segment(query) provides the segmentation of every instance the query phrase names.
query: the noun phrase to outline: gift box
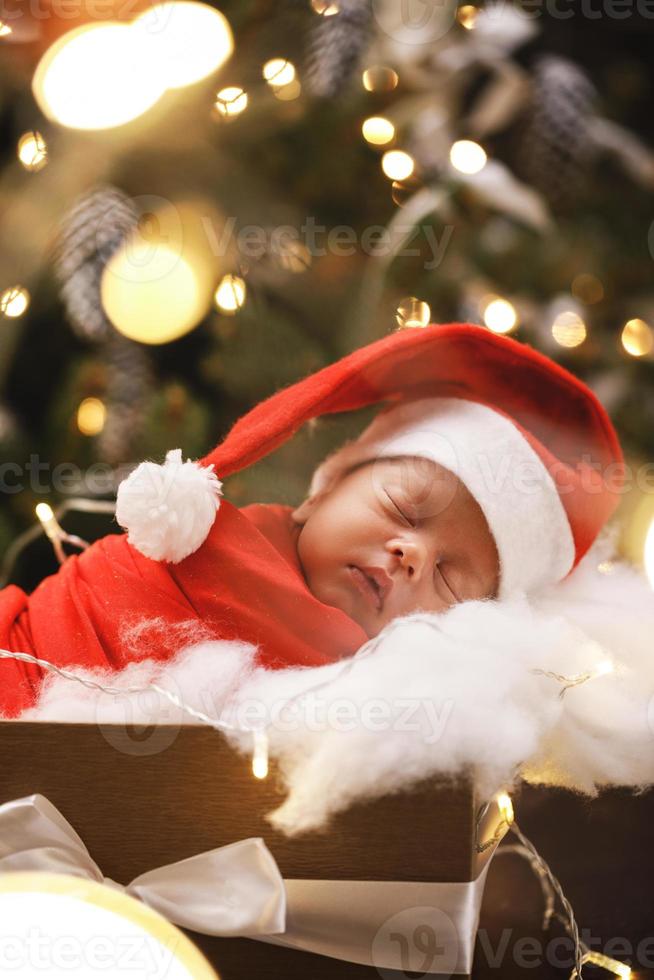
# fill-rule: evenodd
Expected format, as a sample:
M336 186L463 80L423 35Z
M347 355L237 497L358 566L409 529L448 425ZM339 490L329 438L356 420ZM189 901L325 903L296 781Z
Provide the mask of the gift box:
M284 800L284 787L273 765L265 779L254 777L249 758L235 751L217 732L200 726L150 726L0 722L3 765L0 804L38 793L56 807L76 832L104 876L125 885L147 872L241 840L262 838L281 872L286 892L286 932L260 939L190 933L224 980L239 980L259 975L268 978L356 978L405 976L410 970L422 975L469 977L483 889L492 854L508 825L500 800L479 800L471 782L422 783L410 791L362 802L337 815L323 831L288 837L273 829L264 817Z

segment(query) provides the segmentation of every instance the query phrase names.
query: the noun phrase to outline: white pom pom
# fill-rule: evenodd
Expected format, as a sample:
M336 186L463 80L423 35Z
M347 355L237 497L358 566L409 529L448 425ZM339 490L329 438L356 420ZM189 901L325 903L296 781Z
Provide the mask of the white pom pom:
M203 467L190 460L183 462L180 448L168 452L163 465L146 461L140 464L119 486L117 495L116 520L128 533L128 540L136 549L149 558L177 563L199 548L208 535L219 506L222 484L214 474L212 465Z

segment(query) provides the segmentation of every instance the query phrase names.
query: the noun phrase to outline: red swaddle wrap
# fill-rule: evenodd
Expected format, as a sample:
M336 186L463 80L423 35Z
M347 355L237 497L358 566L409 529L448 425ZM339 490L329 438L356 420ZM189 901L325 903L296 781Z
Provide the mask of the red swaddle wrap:
M64 667L120 669L132 660L148 657L164 661L171 659L185 643L180 642L186 627L191 640L195 623L205 638L246 641L258 645L258 662L272 669L293 666L318 666L353 653L368 639L362 629L343 612L319 601L307 588L297 557L290 508L274 505L255 505L239 510L224 500L208 537L200 549L177 565L148 560L128 543L126 535L111 535L99 540L81 555L69 557L58 573L47 578L28 596L14 585L0 591L0 646L10 651L30 653ZM0 663L0 714L12 718L35 703L46 671L35 665L4 658ZM151 621L153 629L140 629Z

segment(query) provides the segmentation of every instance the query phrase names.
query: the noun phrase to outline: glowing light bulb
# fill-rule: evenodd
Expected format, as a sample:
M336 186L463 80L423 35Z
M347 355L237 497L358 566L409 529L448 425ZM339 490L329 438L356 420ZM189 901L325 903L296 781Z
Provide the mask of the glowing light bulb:
M227 60L233 52L233 36L228 21L218 9L196 0L170 0L162 3L154 3L135 19L133 26L145 59L150 61L152 72L157 75L162 89L176 89L194 84L218 70Z
M636 318L628 321L622 330L621 339L622 344L626 352L635 357L641 357L651 352L654 345L654 335L651 328L646 322L641 319Z
M30 298L28 291L23 286L16 285L5 289L0 296L0 313L6 317L11 318L17 318L21 316L29 306Z
M516 327L517 323L517 313L513 305L507 300L500 297L494 297L488 299L485 303L482 314L485 325L493 332L501 334L508 333Z
M596 677L603 676L610 674L614 672L614 664L609 660L607 659L600 662L594 670L594 674Z
M103 402L99 399L95 397L89 397L84 399L80 404L77 411L77 425L79 430L83 435L90 436L98 435L104 428L106 420L106 408Z
M17 155L19 160L25 169L31 172L36 172L42 169L47 163L47 146L41 134L37 131L31 131L22 135L17 146Z
M216 305L221 312L231 315L237 312L244 305L246 294L246 286L245 282L241 277L231 274L227 274L223 278L217 288L215 294L215 301Z
M395 132L395 128L392 122L384 117L375 117L368 117L362 124L362 132L365 140L369 143L375 145L382 145L388 143L394 138Z
M44 502L41 502L36 505L35 510L36 515L40 522L44 524L54 519L54 514L50 505Z
M507 824L512 824L514 820L514 811L512 801L508 793L504 792L500 792L496 798L498 808L503 818Z
M269 769L268 750L268 738L265 730L253 730L253 737L252 771L254 776L259 779L263 779L267 777Z
M103 273L101 284L101 301L106 314L118 331L130 339L147 344L164 344L179 338L194 328L207 312L209 297L201 284L201 272L176 248L162 242L148 240L136 235L130 238L110 259Z
M415 163L412 157L406 152L399 150L392 150L386 152L382 158L382 168L385 175L390 179L394 181L401 181L407 179L414 172Z
M262 70L263 77L268 84L274 87L283 87L293 82L296 76L296 71L294 65L286 59L282 58L274 58L265 63Z
M237 86L230 86L222 89L217 93L215 105L221 116L228 117L232 117L241 114L246 108L248 104L248 97L246 92L241 88Z
M563 311L556 316L551 328L552 335L556 342L565 347L572 348L580 345L586 339L587 333L586 325L579 315L573 311Z
M430 323L431 317L431 310L429 305L424 301L420 300L415 297L407 297L401 300L396 310L396 320L400 329L415 328L424 328Z
M456 17L459 23L465 28L469 30L474 28L478 12L478 8L472 5L466 4L458 8Z
M450 161L453 167L460 172L469 175L473 175L481 171L487 162L487 155L484 149L480 145L473 141L469 140L459 140L454 143L450 150Z
M10 26L1 20L0 21L0 38L5 37L12 34L12 30Z
M99 24L87 24L66 33L49 48L39 62L32 81L33 93L38 105L47 117L69 128L91 130L116 127L136 119L157 102L164 90L158 72L151 70L150 60L139 43L137 34L130 25L107 21Z
M362 75L362 83L364 88L370 92L388 92L394 90L397 86L399 82L399 77L396 71L391 68L384 66L373 66L366 69Z

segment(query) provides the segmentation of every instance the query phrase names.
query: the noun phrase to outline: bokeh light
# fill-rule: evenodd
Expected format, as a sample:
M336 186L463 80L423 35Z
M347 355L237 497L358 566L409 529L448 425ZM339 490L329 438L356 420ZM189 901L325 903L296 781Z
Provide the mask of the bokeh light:
M423 328L429 325L431 318L431 310L429 304L415 297L406 297L400 301L396 310L396 318L399 328L403 329L410 328Z
M19 285L15 285L4 290L0 296L0 314L9 318L17 318L23 315L29 306L30 298L28 291L23 287Z
M621 338L622 344L626 352L635 357L641 357L646 355L651 352L654 346L654 335L652 329L646 322L638 318L628 320L622 331Z
M402 181L409 177L413 172L415 167L415 163L412 157L406 152L399 150L392 150L386 152L382 158L382 168L385 175L390 179L394 181Z
M395 135L395 128L392 122L384 117L375 116L365 119L362 125L362 132L365 140L369 143L375 145L383 145L392 141Z
M516 309L508 300L500 297L487 297L482 303L482 317L485 324L492 332L503 334L510 332L516 327L518 321Z
M473 141L469 140L459 140L454 143L450 150L450 161L453 167L460 172L469 175L473 175L481 171L487 162L487 156L485 151L480 145Z
M579 314L573 311L561 311L555 318L551 328L551 332L554 339L558 344L564 347L571 348L577 347L586 339L587 333L587 329L583 320Z
M99 434L103 429L105 425L107 412L105 404L98 397L88 397L83 400L78 407L77 414L77 427L82 434L88 436L94 436Z
M43 168L46 164L48 159L47 146L43 137L38 131L34 130L23 134L18 141L17 150L17 155L20 162L25 169L31 172L37 172Z

